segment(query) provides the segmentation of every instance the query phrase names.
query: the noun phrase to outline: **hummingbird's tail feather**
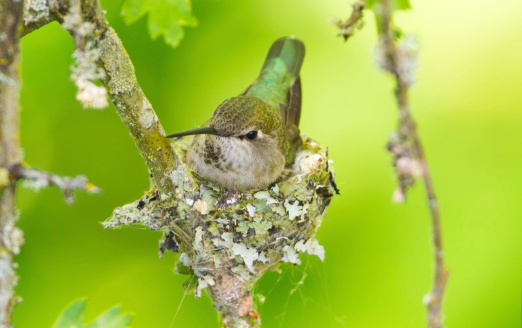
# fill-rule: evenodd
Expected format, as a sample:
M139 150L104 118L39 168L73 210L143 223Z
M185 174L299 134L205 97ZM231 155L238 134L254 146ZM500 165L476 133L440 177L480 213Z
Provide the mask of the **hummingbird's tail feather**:
M293 82L299 78L299 73L304 59L305 49L303 42L292 36L288 37L283 37L275 41L272 45L265 60L261 73L263 75L263 71L273 69L273 59L277 58L283 61L286 66L286 73L290 74L293 78Z
M298 126L299 122L301 107L301 87L299 73L304 59L305 49L303 42L293 36L281 38L275 41L270 48L259 76L256 81L242 94L259 98L267 103L276 110L281 109L281 120L285 126L294 125Z

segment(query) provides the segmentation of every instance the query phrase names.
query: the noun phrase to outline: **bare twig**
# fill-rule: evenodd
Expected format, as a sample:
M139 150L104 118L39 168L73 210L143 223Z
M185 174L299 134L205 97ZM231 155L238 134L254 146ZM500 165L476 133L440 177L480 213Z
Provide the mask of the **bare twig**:
M22 1L8 0L0 0L0 129L0 168L12 163L19 162L21 155L19 143L19 110L18 106L19 92L19 30L22 20ZM12 311L17 301L13 289L17 281L17 277L14 271L13 255L19 253L19 248L23 241L22 232L14 225L17 217L15 210L15 182L7 183L0 196L0 327L5 328L11 327L11 317ZM5 178L5 168L2 174Z
M363 19L366 2L365 0L360 0L352 5L352 12L349 18L344 21L344 22L337 18L332 18L331 22L339 28L338 36L342 36L346 42L353 34L354 34L356 30L361 29L364 25Z
M389 148L395 157L395 165L399 179L399 187L394 196L395 200L404 200L406 189L412 185L416 176L422 175L428 200L428 206L430 211L433 231L433 240L435 251L435 272L433 290L424 298L428 308L428 328L442 328L442 322L441 304L448 275L448 271L444 267L440 217L438 205L429 170L419 136L417 132L416 125L411 115L408 94L409 88L413 81L412 75L416 60L411 51L411 40L405 39L398 45L391 30L392 22L392 8L389 0L381 0L380 12L382 19L382 30L378 52L383 55L381 66L395 77L397 87L395 93L399 110L399 125L397 133L390 142Z
M82 190L91 193L98 193L102 190L89 182L85 176L80 175L73 178L69 177L64 177L44 172L36 169L24 167L22 164L16 163L7 167L11 181L23 180L24 186L25 186L38 190L45 187L52 186L56 186L62 190L67 203L71 203L74 202L74 197L73 190Z

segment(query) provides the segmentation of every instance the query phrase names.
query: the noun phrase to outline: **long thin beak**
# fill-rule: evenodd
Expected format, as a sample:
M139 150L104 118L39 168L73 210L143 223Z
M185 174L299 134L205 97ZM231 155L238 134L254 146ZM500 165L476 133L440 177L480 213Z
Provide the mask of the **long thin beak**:
M202 128L198 128L184 131L171 134L166 136L166 138L171 138L187 136L192 135L205 134L209 134L221 136L225 136L224 135L219 133L216 131L211 127L204 127Z

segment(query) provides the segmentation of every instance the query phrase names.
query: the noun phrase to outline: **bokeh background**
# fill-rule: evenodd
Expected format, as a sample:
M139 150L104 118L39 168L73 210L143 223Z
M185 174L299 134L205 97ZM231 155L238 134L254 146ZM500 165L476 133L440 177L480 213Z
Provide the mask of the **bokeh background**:
M422 183L415 185L404 205L391 204L391 196L396 183L385 146L389 132L395 128L397 117L391 79L376 68L373 57L376 35L373 16L368 12L365 27L346 43L336 36L336 28L328 22L331 17L345 18L349 13L349 1L281 1L195 0L192 7L201 25L187 31L179 48L172 49L161 40L150 40L144 19L127 27L119 14L122 2L105 0L102 5L133 61L139 81L168 133L202 124L221 101L242 91L257 75L271 42L282 35L296 35L306 43L307 53L302 72L304 95L301 129L330 148L341 193L334 198L317 237L326 250L325 262L303 255L303 265L266 274L254 292L267 298L260 308L264 327L425 327L425 308L421 301L432 285L433 263L430 222ZM412 0L413 10L396 15L396 23L421 41L420 62L411 100L440 202L445 253L450 275L444 306L446 327L521 327L522 107L522 2L517 0L491 1ZM59 190L18 190L19 226L24 230L26 242L18 258L20 280L16 291L24 298L13 315L16 328L50 327L63 308L78 297L88 298L87 320L116 304L135 315L133 328L167 327L184 327L217 327L218 317L208 297L185 296L181 284L187 277L172 274L176 254L168 253L162 260L157 257L159 232L135 229L103 230L99 222L107 218L115 207L136 200L148 187L147 169L113 107L100 111L84 110L75 99L76 88L70 78L72 38L56 23L23 38L21 139L28 164L63 175L84 174L105 191L100 195L77 194L77 202L68 207Z

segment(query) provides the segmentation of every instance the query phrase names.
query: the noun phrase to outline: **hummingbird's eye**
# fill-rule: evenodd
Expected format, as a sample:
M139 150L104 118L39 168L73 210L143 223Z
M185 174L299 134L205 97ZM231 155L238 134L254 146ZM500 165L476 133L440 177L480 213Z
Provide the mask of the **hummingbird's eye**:
M247 139L252 140L256 138L258 134L258 132L256 131L251 131L247 133L246 136Z

